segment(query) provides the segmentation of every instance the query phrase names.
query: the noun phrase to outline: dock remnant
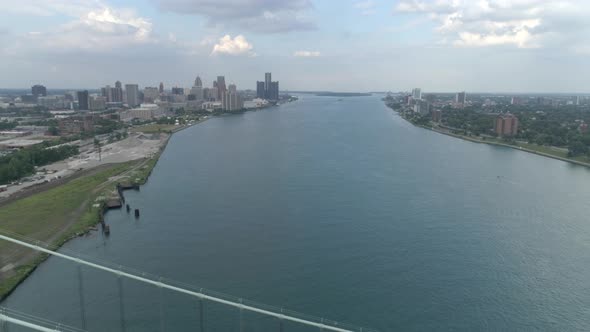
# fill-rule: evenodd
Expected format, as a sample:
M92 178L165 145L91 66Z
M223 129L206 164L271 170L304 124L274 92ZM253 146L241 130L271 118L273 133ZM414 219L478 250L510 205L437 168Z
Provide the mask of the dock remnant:
M130 211L130 205L128 204L126 204L126 210L128 214Z
M139 209L135 209L134 213L135 211L135 217L138 218L139 218L140 214L140 213Z

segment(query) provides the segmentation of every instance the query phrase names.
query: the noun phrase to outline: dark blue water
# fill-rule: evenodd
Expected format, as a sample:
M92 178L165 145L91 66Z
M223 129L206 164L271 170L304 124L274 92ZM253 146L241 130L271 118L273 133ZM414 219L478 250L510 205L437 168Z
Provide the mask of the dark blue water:
M335 98L304 95L300 101L268 110L212 119L174 135L148 182L139 192L126 192L127 201L142 211L139 221L123 211L108 212L107 219L113 232L108 240L97 234L70 242L65 249L225 293L336 320L350 322L386 331L461 330L586 330L590 324L590 171L585 168L510 149L467 142L411 126L382 104L378 97ZM3 305L80 327L78 288L75 266L55 258L47 260ZM159 297L164 299L163 315L168 330L190 330L198 326L194 300L125 282L124 293L127 330L159 330ZM117 331L120 323L117 281L113 276L84 269L86 299L89 330ZM226 313L209 305L208 330L237 330L235 313ZM247 331L269 330L273 323L256 318L249 321Z

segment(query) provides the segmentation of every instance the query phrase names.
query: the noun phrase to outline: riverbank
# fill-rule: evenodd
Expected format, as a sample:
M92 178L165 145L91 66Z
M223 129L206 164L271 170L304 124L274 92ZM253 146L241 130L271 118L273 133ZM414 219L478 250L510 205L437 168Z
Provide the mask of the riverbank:
M569 158L555 154L553 154L537 150L520 145L521 143L510 144L497 141L458 134L453 133L447 130L440 128L418 125L409 120L396 110L393 110L402 118L414 126L429 130L441 134L457 138L476 143L486 144L510 148L554 159L590 168L590 162L583 161Z
M35 239L47 244L54 250L59 248L73 238L83 236L96 229L103 217L108 200L118 194L116 185L121 184L127 187L138 187L146 183L161 154L169 142L171 134L167 134L157 153L150 157L124 163L104 165L88 171L83 175L64 179L59 183L35 191L4 202L0 205L1 232L7 235L16 234L23 237ZM0 240L0 302L12 293L48 256ZM175 132L191 126L184 126Z

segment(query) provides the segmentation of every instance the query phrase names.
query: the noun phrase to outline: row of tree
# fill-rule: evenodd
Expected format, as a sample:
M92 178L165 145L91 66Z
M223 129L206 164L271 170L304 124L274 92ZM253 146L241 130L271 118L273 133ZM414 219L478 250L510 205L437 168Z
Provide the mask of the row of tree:
M71 146L67 145L54 148L34 147L20 150L11 154L0 158L0 184L6 184L34 173L36 166L42 166L71 157L79 153L77 146Z

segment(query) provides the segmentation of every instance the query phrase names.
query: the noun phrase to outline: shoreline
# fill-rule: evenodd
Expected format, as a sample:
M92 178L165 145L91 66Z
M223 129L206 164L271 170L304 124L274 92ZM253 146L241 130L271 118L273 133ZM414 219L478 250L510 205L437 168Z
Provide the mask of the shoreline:
M120 174L131 171L136 170L136 166L141 171L143 167L148 166L148 169L144 169L145 172L138 182L132 181L132 184L140 187L146 183L158 161L168 144L173 134L208 120L210 117L190 125L184 125L171 131L166 138L156 154L149 158L143 158L135 160L137 164L129 170L124 171ZM64 230L64 234L53 243L46 244L53 250L57 250L70 241L84 236L95 229L101 222L104 218L104 214L108 211L104 202L100 206L92 211L94 219L92 223L84 225L82 231L75 231L73 225L70 225L71 230ZM19 266L15 266L15 270L22 269L27 270L21 274L18 273L14 276L2 281L2 283L7 283L11 282L13 278L17 279L8 289L4 294L0 294L0 304L4 301L44 262L51 256L47 254L37 254L28 263ZM68 179L59 185L33 194L37 194L66 184L82 176L68 178ZM3 202L2 206L25 198L29 196L24 197L19 197L8 202ZM96 201L100 193L98 193L87 203L90 205ZM107 181L108 186L116 188L119 182L113 182L111 183ZM100 166L88 171L96 170ZM122 196L124 191L130 189L124 189L121 194ZM83 222L80 219L78 223ZM117 164L110 164L112 166Z
M167 133L168 136L159 148L157 153L148 158L141 158L134 161L138 163L129 170L124 171L117 176L137 169L145 171L137 182L131 180L131 184L140 187L146 184L161 155L165 150L170 140L174 134L202 123L214 117L222 116L224 115L210 115L203 119L189 125L183 125L173 129ZM70 225L70 230L64 230L64 234L57 239L54 243L47 243L52 250L57 250L70 241L76 238L84 236L95 229L98 224L104 219L104 215L108 210L105 202L102 202L100 207L93 209L93 222L85 225L81 231L75 231L74 225ZM15 266L15 270L20 269L26 269L26 273L16 275L8 278L0 283L10 282L12 277L17 279L13 285L10 285L8 290L4 294L0 294L0 304L4 301L44 262L51 256L47 254L37 254L29 263L18 266ZM34 194L41 193L66 184L82 176L69 178L58 186L52 187ZM1 205L0 208L5 205L25 198L29 195L9 201ZM106 183L116 189L119 182L112 182L107 181ZM88 204L93 204L100 195L99 192ZM131 188L121 190L121 195L124 200L123 194L125 190L131 190ZM101 166L99 166L88 171L95 170ZM273 105L273 107L277 107L281 105ZM143 168L149 166L147 170ZM81 223L82 219L77 222Z
M543 152L537 151L523 147L512 145L505 143L489 141L484 140L444 131L442 130L438 130L432 127L423 126L414 124L403 116L398 112L392 109L395 112L403 119L414 126L420 128L432 131L433 132L444 135L460 139L474 143L485 144L504 147L513 149L549 158L566 162L580 166L586 167L590 168L590 163L579 161L572 159L549 154Z

